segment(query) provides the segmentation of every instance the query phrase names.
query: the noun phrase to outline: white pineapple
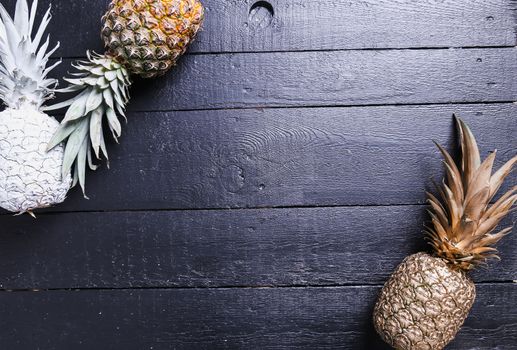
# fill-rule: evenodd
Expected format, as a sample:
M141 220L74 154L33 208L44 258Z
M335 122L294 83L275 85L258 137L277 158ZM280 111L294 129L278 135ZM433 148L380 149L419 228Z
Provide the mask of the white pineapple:
M60 44L49 50L49 37L41 44L44 33L51 18L50 7L43 17L38 28L34 28L38 0L34 0L30 9L26 0L17 0L14 20L0 3L0 97L7 109L0 113L0 207L12 212L23 213L60 203L64 200L71 185L71 177L69 173L62 174L61 170L64 157L64 146L59 145L47 153L47 145L58 128L59 124L55 119L42 112L44 102L54 96L54 89L57 84L57 80L47 78L48 73L61 62L58 62L47 68L48 60Z

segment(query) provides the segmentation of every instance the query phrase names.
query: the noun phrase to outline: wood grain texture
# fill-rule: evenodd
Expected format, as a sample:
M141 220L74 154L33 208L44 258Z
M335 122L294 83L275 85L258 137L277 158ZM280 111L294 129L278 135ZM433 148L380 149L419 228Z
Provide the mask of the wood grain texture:
M483 49L410 50L319 52L257 53L237 54L195 55L185 57L171 73L156 79L137 79L130 90L132 98L128 106L129 111L154 111L288 107L347 106L459 103L500 102L514 101L517 97L517 48ZM58 79L69 74L73 60L67 59L50 75ZM55 103L70 98L70 94L58 94ZM62 81L61 86L68 85Z
M262 53L186 56L173 72L159 79L139 81L131 91L133 98L129 106L131 111L148 111L289 106L315 106L442 103L493 101L515 101L517 94L517 48L495 49L406 50L370 51ZM61 69L69 68L69 61L65 61Z
M258 1L212 0L203 0L206 10L206 20L202 31L189 51L197 53L320 50L379 48L440 47L516 46L515 16L512 10L517 7L512 0L435 0L420 2L409 0L390 1L384 0L351 1L331 0L269 0L275 14L269 19L267 12L250 13L253 4ZM103 52L100 36L100 20L110 0L42 0L42 11L52 1L54 18L50 28L53 38L62 42L62 47L58 54L65 57L82 57L87 49ZM15 0L3 0L3 4L11 12L14 8Z
M29 217L0 217L0 289L171 287L268 286L374 284L384 283L399 263L408 255L428 249L422 232L427 206L390 206L386 207L313 208L243 210L101 213L75 213L55 215L42 215L36 221ZM499 245L502 262L493 261L488 269L481 269L474 274L475 281L506 281L517 280L517 257L514 250L517 245L517 232L505 238ZM515 212L503 223L502 227L511 226L517 219Z
M0 336L5 347L14 350L41 348L48 349L151 349L155 350L170 349L358 349L389 350L376 335L371 324L371 313L379 287L344 287L340 288L221 289L78 291L61 291L6 293L0 293ZM516 308L517 288L515 284L478 285L479 295L471 314L456 339L447 349L512 350L517 342Z
M128 125L120 146L110 144L111 169L89 174L87 202L76 189L67 202L36 219L0 214L0 347L12 350L40 349L387 349L371 328L371 311L380 286L405 255L426 249L421 233L426 208L424 190L444 172L432 138L453 150L456 139L451 113L462 115L478 136L483 156L496 147L499 151L497 166L517 152L516 103L517 89L516 4L515 0L377 0L355 1L321 0L270 0L272 13L248 0L202 0L208 9L204 30L175 70L159 80L134 82ZM502 261L474 273L479 297L465 326L449 349L514 350L517 343L517 284L516 232L500 243ZM109 0L53 0L54 18L50 29L53 38L63 43L57 54L67 58L53 76L60 76L70 69L71 58L83 57L87 48L101 52L100 20ZM15 0L1 1L12 12ZM505 222L509 226L516 221L515 211ZM41 11L51 0L41 0ZM515 172L508 181L515 184ZM229 210L223 208L263 208Z
M433 189L432 180L441 180L443 170L440 155L432 141L436 140L453 152L457 139L452 113L457 113L468 122L478 139L483 156L498 148L497 165L513 156L517 149L517 132L516 128L517 104L481 104L475 105L398 106L387 107L232 110L158 113L131 113L120 145L110 144L111 168L88 174L87 191L90 201L84 200L79 190L73 190L68 200L56 209L62 211L92 210L222 208L332 205L376 205L425 203L424 189ZM507 182L515 184L517 174L512 174Z
M517 99L517 47L505 48L423 50L377 50L322 52L296 52L193 55L184 57L171 73L157 79L136 79L130 90L131 99L128 105L129 111L154 111L291 107L346 106L498 102L509 102ZM70 75L72 60L67 58L49 75L58 79ZM58 94L56 100L49 103L62 101L71 98L70 94ZM63 80L60 86L68 86Z

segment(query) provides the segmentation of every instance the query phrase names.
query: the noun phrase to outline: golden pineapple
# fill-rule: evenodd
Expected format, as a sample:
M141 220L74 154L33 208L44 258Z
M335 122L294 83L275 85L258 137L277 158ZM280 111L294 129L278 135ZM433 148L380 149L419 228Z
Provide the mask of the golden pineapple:
M493 204L489 204L517 161L516 155L492 175L492 170L496 152L491 153L482 163L475 139L468 127L462 120L456 118L460 135L462 156L459 168L447 151L437 144L444 158L447 178L439 189L441 201L433 195L428 193L432 226L427 229L428 237L434 251L434 255L419 253L406 258L398 267L383 288L374 309L373 319L376 330L387 343L399 350L442 349L454 338L468 314L475 298L475 285L467 275L468 271L496 256L497 250L492 246L511 231L511 226L493 234L499 223L509 212L517 200L517 186L511 189Z
M113 0L106 14L103 18L103 26L102 35L109 54L114 57L128 69L131 73L139 75L145 78L149 78L161 75L174 66L177 60L185 51L188 45L192 41L199 29L203 19L204 11L203 7L198 0Z
M74 167L73 175L74 185L79 183L84 193L86 166L95 171L97 167L93 162L94 157L98 159L103 155L108 160L107 148L104 138L104 126L108 126L116 142L121 135L120 117L125 118L125 108L129 100L130 75L135 74L147 79L162 75L172 68L194 38L200 27L204 17L203 5L197 0L112 0L106 13L102 19L103 26L101 34L106 47L106 53L102 55L88 53L88 60L82 61L74 66L80 71L67 80L71 86L58 91L67 93L74 92L76 96L67 101L49 107L45 110L54 110L69 107L60 127L48 144L48 151L58 146L61 142L67 140L62 170L65 175Z

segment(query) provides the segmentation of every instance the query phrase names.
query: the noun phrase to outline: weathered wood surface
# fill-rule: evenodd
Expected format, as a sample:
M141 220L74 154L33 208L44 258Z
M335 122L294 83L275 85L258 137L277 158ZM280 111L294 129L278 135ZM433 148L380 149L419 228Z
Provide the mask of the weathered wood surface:
M433 189L432 180L440 180L443 173L442 158L431 140L436 140L453 152L457 141L452 113L457 113L469 123L478 139L484 157L494 149L498 150L497 165L510 158L517 148L516 104L501 104L371 107L365 108L327 108L235 110L157 113L131 113L120 145L110 144L111 168L88 174L87 191L90 201L84 200L79 190L74 190L65 204L57 207L57 211L96 210L217 208L342 205L425 204L425 189ZM508 183L515 183L517 174L512 174Z
M177 211L105 213L75 213L55 215L41 215L36 221L29 217L0 217L0 288L7 289L91 288L256 286L383 284L397 265L408 255L428 249L423 237L423 223L427 219L426 206L389 206L384 207L310 208L243 210ZM517 280L517 234L511 234L499 244L502 262L493 261L488 269L480 269L474 276L475 281L506 281ZM517 217L514 212L504 223L508 227Z
M355 106L389 104L415 104L514 101L517 95L517 47L488 49L408 50L315 52L261 53L237 54L195 55L185 57L173 71L160 79L138 80L131 90L132 99L128 107L132 111L155 111L233 108L319 106ZM52 75L60 77L70 69L70 60L66 60Z
M84 291L59 291L0 293L2 345L9 349L131 349L281 349L390 349L375 335L371 322L371 312L379 287L356 287L325 288L201 289ZM517 341L517 310L514 303L517 298L517 284L489 284L478 286L479 296L468 319L455 341L446 349L513 350Z
M259 1L239 0L202 0L207 9L205 23L195 43L190 47L190 52L238 52L324 50L385 48L409 48L503 46L516 46L514 10L517 6L513 0L439 0L423 1L401 0L397 1L381 0L355 1L329 0L275 0L269 1L273 9L273 17L265 7L259 7L257 11L251 11L253 4ZM87 49L103 52L102 42L100 38L101 17L107 8L109 0L40 0L42 10L52 3L54 18L50 28L53 38L62 42L62 47L58 54L65 57L82 57ZM15 0L5 0L1 2L10 11L14 8Z
M517 72L516 0L345 1L329 0L270 0L273 15L250 0L203 0L208 10L204 29L176 70L159 80L135 81L128 123L120 146L110 145L112 168L88 175L88 202L75 190L67 202L36 219L0 215L0 342L5 349L211 349L216 348L271 349L386 349L372 329L369 317L380 285L404 256L426 248L420 234L426 210L424 190L444 172L432 138L453 150L456 138L451 114L458 113L473 127L484 156L495 147L499 150L498 166L517 150L516 120ZM502 261L473 274L479 285L477 304L451 349L514 349L517 342L517 286L516 234L510 235L500 245ZM52 36L63 43L57 54L67 58L54 75L59 77L70 68L71 58L83 58L87 49L102 51L99 20L109 0L54 0ZM16 0L1 1L11 11ZM223 208L259 208L263 209L219 210ZM516 222L515 212L505 222ZM508 182L515 184L515 172ZM46 289L37 293L24 290Z

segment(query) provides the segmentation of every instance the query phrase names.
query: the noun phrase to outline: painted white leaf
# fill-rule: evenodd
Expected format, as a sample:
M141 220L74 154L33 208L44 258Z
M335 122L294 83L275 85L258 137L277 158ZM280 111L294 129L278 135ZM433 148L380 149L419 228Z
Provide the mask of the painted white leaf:
M78 126L79 121L72 121L74 122L64 123L66 124L61 124L53 136L47 146L47 152L51 150L58 145L68 137Z
M121 136L121 125L115 112L112 108L108 108L106 112L108 122L111 130L115 139L116 140L118 139L117 138Z
M112 92L108 89L107 89L103 91L103 95L104 101L106 105L113 109L114 107L114 103L113 96Z
M82 93L82 94L78 96L76 100L72 103L68 109L62 122L63 123L64 123L78 119L83 117L87 114L86 107L86 103L88 96L86 93Z
M100 107L95 110L91 112L90 123L90 138L93 150L97 158L99 159L99 151L101 144L101 139L103 131L102 130L102 119L104 111L103 107Z
M112 81L117 79L117 71L107 71L104 76L105 76L107 80L111 82Z
M62 176L65 177L69 173L72 166L76 158L84 139L87 135L88 131L88 124L89 118L84 118L79 121L75 130L70 135L66 144L64 157L62 169Z
M86 163L87 153L89 144L88 139L89 138L84 138L84 139L77 156L76 166L78 175L78 179L81 189L82 187L83 194L86 199L88 199L85 194L85 183Z
M99 107L102 104L103 100L102 92L96 89L97 88L92 88L89 94L88 98L86 102L86 113L93 111Z

